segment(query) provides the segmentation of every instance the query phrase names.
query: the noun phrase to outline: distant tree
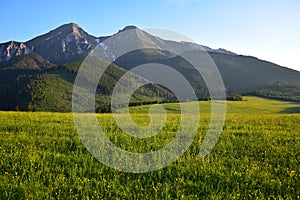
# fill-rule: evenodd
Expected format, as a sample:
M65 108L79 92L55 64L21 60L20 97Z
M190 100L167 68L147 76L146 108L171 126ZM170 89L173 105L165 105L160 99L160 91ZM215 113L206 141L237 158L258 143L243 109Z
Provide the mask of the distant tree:
M242 95L238 93L233 93L227 96L227 100L236 101L242 101L243 99Z

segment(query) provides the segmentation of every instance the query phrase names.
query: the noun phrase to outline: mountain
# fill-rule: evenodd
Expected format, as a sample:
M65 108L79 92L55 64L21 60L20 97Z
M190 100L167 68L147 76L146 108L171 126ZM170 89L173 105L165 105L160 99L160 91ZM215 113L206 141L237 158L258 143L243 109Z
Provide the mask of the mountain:
M97 38L88 34L75 23L71 23L69 24L63 25L43 35L37 37L33 39L26 42L26 44L32 52L34 52L40 55L51 62L57 64L61 64L80 59L84 58L90 50L94 48L97 44Z
M61 26L47 33L37 37L25 42L17 42L13 41L1 44L0 45L0 61L6 61L14 57L26 54L32 52L36 53L46 59L55 64L61 64L73 61L84 58L101 40L101 38L97 38L88 34L81 28L77 24L73 23L69 23Z
M0 110L17 110L58 111L67 112L71 110L71 101L73 84L78 70L85 57L96 47L98 48L98 63L114 62L107 70L98 85L96 95L96 109L100 112L109 111L110 97L117 80L129 70L138 65L149 63L160 63L174 68L189 80L199 99L207 99L209 95L206 85L202 78L190 63L173 52L188 52L190 56L199 57L206 51L214 61L222 76L226 89L227 95L238 93L247 94L254 94L262 96L293 100L299 100L299 89L297 85L300 81L300 72L249 56L239 55L224 49L215 49L190 42L165 40L150 34L134 26L127 26L112 36L102 37L95 37L86 32L75 23L70 23L61 26L47 33L25 42L12 41L0 44ZM131 100L133 104L139 103L174 100L174 94L165 88L154 84L148 84L135 92ZM124 46L131 46L134 50L118 57L111 50L122 52ZM106 39L112 39L111 44L105 44ZM199 59L199 66L203 64Z
M133 67L148 63L158 63L170 66L178 71L188 79L195 90L199 99L207 98L208 91L207 90L206 85L202 78L192 65L181 57L166 49L175 49L176 52L188 52L189 56L194 58L201 57L204 50L208 53L218 68L222 77L228 94L236 92L246 94L269 86L276 82L289 80L291 82L300 80L300 72L288 68L282 67L273 63L249 56L242 56L223 49L219 49L215 50L208 47L188 42L178 42L165 40L151 35L137 28L135 28L123 37L127 39L124 41L118 37L112 42L121 45L114 48L120 49L124 46L132 46L131 48L135 50L123 55L117 59L111 58L108 60L113 60L118 65L128 70L132 69ZM105 50L110 48L102 45L102 52L108 54ZM199 66L203 67L201 61L199 59ZM105 57L104 55L100 55L101 57ZM107 55L112 57L115 55Z

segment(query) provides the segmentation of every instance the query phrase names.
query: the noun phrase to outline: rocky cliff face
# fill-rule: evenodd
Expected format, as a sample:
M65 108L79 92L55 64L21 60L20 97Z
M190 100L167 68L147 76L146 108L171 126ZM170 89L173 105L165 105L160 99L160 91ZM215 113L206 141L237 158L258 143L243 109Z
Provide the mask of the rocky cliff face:
M25 43L13 41L11 41L9 42L0 44L0 62L5 61L7 61L14 57L19 56L26 54L28 54L30 51L30 49Z

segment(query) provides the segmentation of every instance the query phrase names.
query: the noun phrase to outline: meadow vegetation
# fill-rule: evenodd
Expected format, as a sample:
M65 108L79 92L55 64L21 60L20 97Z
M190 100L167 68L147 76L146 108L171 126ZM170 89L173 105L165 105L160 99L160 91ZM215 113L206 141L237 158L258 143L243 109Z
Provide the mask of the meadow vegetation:
M89 153L81 142L76 130L71 113L21 112L0 112L0 157L1 155L0 199L168 199L300 199L300 116L299 111L300 104L253 97L244 97L244 101L227 102L227 116L223 131L217 144L210 154L202 159L198 155L201 143L206 131L210 117L210 101L200 102L201 113L198 134L193 143L185 154L172 164L160 170L143 174L127 173L112 169L99 162ZM140 152L146 152L158 149L170 142L176 133L180 117L180 111L177 103L164 104L168 113L168 119L166 124L158 134L151 138L139 140L123 133L114 121L112 114L98 114L98 119L106 134L114 144L129 151ZM132 118L139 124L147 124L149 120L148 112L150 105L131 107Z

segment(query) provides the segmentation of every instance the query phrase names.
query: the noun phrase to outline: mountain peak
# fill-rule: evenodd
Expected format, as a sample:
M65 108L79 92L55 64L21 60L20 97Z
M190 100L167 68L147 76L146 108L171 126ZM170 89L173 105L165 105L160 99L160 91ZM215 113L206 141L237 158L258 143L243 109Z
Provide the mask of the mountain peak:
M72 22L64 25L61 26L71 27L73 29L77 29L81 27L76 23Z
M72 24L70 25L78 27L80 26L76 23L72 22L68 24Z
M81 29L79 25L75 23L71 22L72 23L64 24L53 30L51 31L62 31L70 33L73 33L77 35L80 35L80 29Z
M78 24L72 22L67 24L64 24L54 29L47 33L34 38L26 43L32 52L37 52L37 53L51 62L56 64L60 64L75 60L80 59L96 45L95 37L90 35L81 28ZM50 50L52 53L49 54Z
M139 28L133 25L129 25L127 26L126 26L121 30L118 31L121 32L133 29L137 29Z
M68 23L67 23L60 26L57 28L62 27L71 27L75 26L79 27L80 26L76 23L72 22Z

